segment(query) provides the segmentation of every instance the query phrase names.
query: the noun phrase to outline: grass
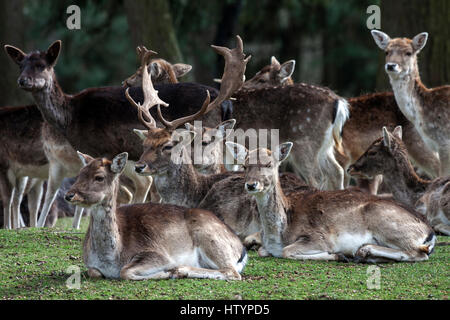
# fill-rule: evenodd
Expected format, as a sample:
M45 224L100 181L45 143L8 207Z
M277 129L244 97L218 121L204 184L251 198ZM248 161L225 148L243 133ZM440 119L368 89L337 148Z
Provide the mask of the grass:
M243 275L243 281L218 281L193 279L148 281L93 280L89 279L81 256L83 233L70 231L71 219L61 219L55 229L42 229L0 230L0 299L448 299L450 283L449 278L449 268L450 246L438 246L429 261L417 263L380 264L380 289L367 289L368 265L346 263L307 261L298 261L270 258L259 258L255 252L251 252L249 261ZM66 282L70 275L66 270L74 264L81 269L81 289L67 289ZM81 230L86 230L87 222L84 217ZM439 241L448 241L448 237L439 237Z

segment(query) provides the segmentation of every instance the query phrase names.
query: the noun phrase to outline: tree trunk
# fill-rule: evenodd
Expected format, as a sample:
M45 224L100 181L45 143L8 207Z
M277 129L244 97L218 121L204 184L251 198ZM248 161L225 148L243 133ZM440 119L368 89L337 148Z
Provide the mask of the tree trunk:
M0 80L0 107L8 105L18 105L30 103L32 101L31 96L19 88L17 84L17 79L19 75L19 68L10 58L3 49L4 45L9 44L20 48L26 52L24 36L25 19L23 15L23 0L16 0L12 1L0 1L0 35L2 50L0 54L1 75Z
M179 49L173 24L168 1L164 0L125 0L124 4L126 11L132 40L135 46L144 45L149 49L158 52L158 57L165 59L172 63L183 62L182 56Z
M450 2L447 0L431 0L427 1L417 0L381 0L381 30L386 33L392 38L399 37L406 37L411 38L421 32L429 32L429 37L426 46L419 54L419 68L421 77L426 86L433 87L448 84L450 79L450 29L448 26L448 19L450 16ZM377 76L377 90L391 90L388 77L385 73L383 66L384 66L385 55L380 52L379 64ZM374 50L379 50L375 44L374 45Z

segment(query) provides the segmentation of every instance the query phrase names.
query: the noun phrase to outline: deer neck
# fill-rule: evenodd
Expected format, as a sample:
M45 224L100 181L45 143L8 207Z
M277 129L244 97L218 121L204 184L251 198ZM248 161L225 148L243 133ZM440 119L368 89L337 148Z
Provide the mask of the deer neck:
M115 273L117 264L120 258L120 254L122 245L119 230L117 223L116 212L117 204L116 202L119 186L116 182L113 190L113 194L105 198L103 202L100 204L91 208L91 216L89 228L90 249L88 255L90 262L99 265L99 267L110 272Z
M40 91L33 92L32 94L34 98L38 108L42 114L46 122L60 131L64 131L70 123L71 119L71 114L67 104L68 97L64 94L57 81L54 75L53 79L47 87Z
M390 186L391 192L396 200L414 207L417 201L425 192L431 181L429 181L419 178L405 155L403 156L396 158L395 166L384 172L383 176L386 182L386 185Z
M161 175L156 175L154 178L156 188L162 199L163 203L174 204L189 207L194 207L198 205L206 192L207 187L205 183L206 176L197 172L192 163L190 156L185 148L182 149L180 158L178 162L170 161L167 171Z
M262 240L264 248L273 256L278 257L282 257L283 243L283 237L287 227L287 222L288 202L282 191L281 187L277 177L277 182L273 188L267 192L258 194L255 194L258 209L262 228Z
M416 124L420 123L422 118L423 108L420 102L419 96L424 87L420 79L420 76L418 71L417 62L415 64L414 70L406 75L398 76L393 76L389 75L391 85L398 105L400 109L407 119L417 126Z

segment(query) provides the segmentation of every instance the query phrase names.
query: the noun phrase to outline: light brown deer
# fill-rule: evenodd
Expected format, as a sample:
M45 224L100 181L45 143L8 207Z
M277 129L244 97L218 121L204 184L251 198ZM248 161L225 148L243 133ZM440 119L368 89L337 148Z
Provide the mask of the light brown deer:
M435 231L440 232L446 235L450 235L450 176L429 180L425 180L418 177L410 163L405 145L402 140L402 127L398 125L392 133L385 127L383 127L382 134L382 138L376 139L367 150L349 169L349 173L356 176L372 177L377 174L383 174L387 187L392 193L396 200L409 206L414 207L426 217Z
M358 190L320 191L307 188L286 194L283 193L278 176L279 164L287 158L293 145L291 142L283 143L272 151L262 148L248 152L244 146L227 141L230 150L238 158L245 154L245 171L246 177L245 190L255 197L261 221L263 246L258 251L261 256L269 255L300 260L338 260L350 258L365 262L406 261L423 261L428 259L435 245L436 237L431 227L421 219L420 215L394 202L378 198Z
M439 154L440 166L439 176L446 176L450 174L450 86L447 85L430 89L425 87L420 78L417 60L418 54L425 46L428 36L426 32L421 33L417 35L412 39L404 38L396 38L392 39L386 34L376 30L372 30L372 35L379 48L386 52L386 60L385 69L389 77L398 106L407 119L412 122L422 138L431 149Z
M181 63L172 64L164 59L152 59L148 66L148 72L151 76L154 83L178 83L178 79L188 73L192 68L192 66L187 64ZM140 86L142 82L142 64L135 73L122 82L123 86L127 87L131 87ZM136 49L139 61L141 61L147 53L152 51L143 46L138 46Z
M348 167L360 157L375 139L379 138L381 128L385 126L392 130L396 125L402 125L406 134L404 142L411 160L422 172L433 178L438 176L440 163L437 154L428 148L411 122L406 119L397 106L395 99L394 94L390 92L384 92L365 95L348 99L350 107L350 116L343 127L341 143L336 143L336 158L342 167L347 171ZM376 194L382 176L378 176L371 180L356 178L360 187L367 187L372 194ZM348 186L351 177L346 173L346 179L345 186ZM370 180L369 184L364 182Z
M128 155L124 153L118 155L110 161L104 158L95 158L79 153L84 165L71 189L65 195L66 200L73 204L91 208L91 216L83 247L83 259L90 277L119 278L133 280L179 278L201 278L231 280L240 280L242 271L247 261L247 253L236 235L213 214L205 210L184 208L179 206L148 203L118 207L116 199L119 187L119 176L124 170Z

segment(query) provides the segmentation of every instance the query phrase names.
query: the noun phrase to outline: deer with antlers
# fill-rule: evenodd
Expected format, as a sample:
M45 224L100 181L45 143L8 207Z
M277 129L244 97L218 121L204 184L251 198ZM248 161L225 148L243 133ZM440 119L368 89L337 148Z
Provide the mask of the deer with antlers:
M164 59L152 59L148 65L148 71L154 83L178 83L178 79L188 73L192 68L192 66L187 64L181 63L172 64ZM122 82L124 87L129 87L140 86L142 83L142 64L134 74L129 77ZM138 46L136 50L139 61L143 62L142 61L146 54L153 52L144 46Z
M383 127L382 134L382 138L376 139L369 147L366 151L349 169L350 174L356 176L361 176L369 178L382 173L387 185L396 200L409 206L414 207L426 217L435 231L440 232L446 235L450 235L450 176L429 180L425 180L418 177L410 163L405 145L402 140L402 127L398 125L392 133L385 127Z
M371 33L378 47L386 52L386 60L385 69L389 77L395 97L398 106L406 118L413 123L415 128L425 142L433 151L438 153L440 162L439 176L445 176L450 175L450 109L449 105L450 97L450 86L447 85L430 89L425 87L420 78L417 60L418 53L424 48L428 38L428 34L424 32L417 35L412 39L404 38L396 38L392 39L386 34L380 31L372 30Z
M103 158L95 159L87 155L79 153L84 165L71 189L65 194L65 199L73 204L91 208L91 216L83 247L83 259L88 271L88 275L93 278L105 277L115 279L119 278L133 280L179 278L201 278L231 280L239 280L247 261L247 253L237 236L212 213L201 209L189 209L178 206L149 203L117 207L117 197L120 175L124 170L127 160L127 153L121 153L110 160Z
M342 260L353 259L364 262L409 261L423 261L428 259L434 248L436 237L431 227L418 214L392 201L381 199L355 189L332 191L320 191L309 188L304 188L285 194L282 190L278 176L279 164L287 158L294 143L289 142L281 144L273 152L263 147L249 152L243 145L227 142L230 151L237 159L245 157L244 165L246 177L245 184L240 186L256 199L262 227L262 246L258 252L260 256L271 256L302 260Z

